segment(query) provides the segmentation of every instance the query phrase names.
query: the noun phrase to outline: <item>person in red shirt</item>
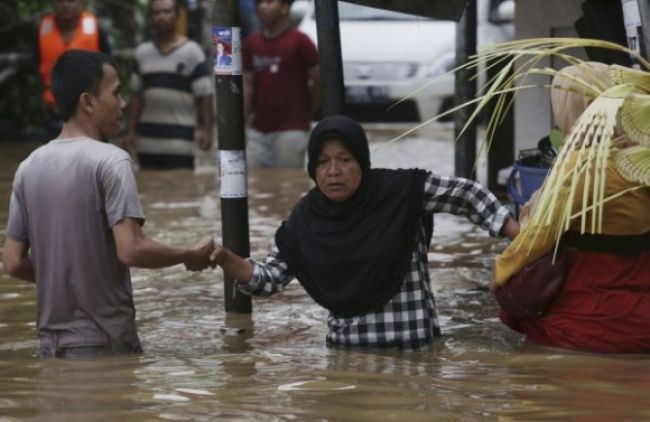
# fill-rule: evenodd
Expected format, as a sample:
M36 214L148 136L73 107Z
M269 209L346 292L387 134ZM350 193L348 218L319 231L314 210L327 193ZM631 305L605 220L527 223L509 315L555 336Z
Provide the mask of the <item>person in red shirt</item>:
M249 128L247 136L247 154L248 164L252 167L304 167L311 117L320 104L320 76L317 49L307 35L289 26L289 12L292 0L256 0L257 13L262 26L261 31L252 34L244 43L243 56L244 105Z

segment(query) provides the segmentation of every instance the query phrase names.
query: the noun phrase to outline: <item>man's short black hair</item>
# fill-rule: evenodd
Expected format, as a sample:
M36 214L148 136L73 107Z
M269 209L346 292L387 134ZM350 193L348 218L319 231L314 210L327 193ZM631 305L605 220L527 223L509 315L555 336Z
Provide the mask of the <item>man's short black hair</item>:
M52 89L61 117L65 123L75 114L79 101L80 96L85 92L89 92L95 95L99 94L99 85L103 75L103 65L107 64L116 69L116 64L112 57L104 53L80 50L69 50L60 56L53 68L51 73Z

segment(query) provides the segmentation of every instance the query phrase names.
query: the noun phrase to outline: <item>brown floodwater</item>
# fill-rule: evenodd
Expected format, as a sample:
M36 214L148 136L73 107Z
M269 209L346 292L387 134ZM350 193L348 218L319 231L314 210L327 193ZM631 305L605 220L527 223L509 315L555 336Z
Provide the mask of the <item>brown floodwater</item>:
M496 307L486 287L493 258L507 243L493 239L458 216L437 215L429 265L443 336L427 349L410 352L329 348L325 345L326 312L312 302L296 281L283 293L267 299L254 299L252 316L225 314L221 271L186 273L180 266L156 271L136 269L132 271L138 326L145 351L143 356L70 360L44 360L37 357L34 286L0 274L0 420L121 420L125 421L300 420L404 421L497 419L502 420L650 420L650 360L645 356L611 356L577 353L530 344L496 319ZM146 218L145 233L171 244L189 246L207 232L220 239L220 211L214 167L199 171L139 172L137 177ZM302 170L258 170L249 173L249 209L252 256L261 257L268 251L275 228L310 185ZM372 159L375 166L406 167L420 166L448 174L452 171L453 149L450 132L444 128L425 137L384 144L392 133L381 130L372 133ZM0 239L3 243L12 176L18 164L36 144L4 142L0 144Z

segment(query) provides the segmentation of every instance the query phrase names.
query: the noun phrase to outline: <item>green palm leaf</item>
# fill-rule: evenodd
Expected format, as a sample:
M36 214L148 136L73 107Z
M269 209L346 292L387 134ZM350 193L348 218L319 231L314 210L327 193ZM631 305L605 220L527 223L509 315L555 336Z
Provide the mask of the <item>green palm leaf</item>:
M618 171L619 171L624 178L631 181L640 183L646 186L650 186L650 149L639 146L634 146L617 151L615 158Z
M617 112L621 107L627 95L635 89L632 85L619 85L611 88L594 100L578 119L569 134L544 185L537 207L530 220L531 224L552 226L562 231L568 230L572 219L574 199L578 190L578 184L582 182L582 210L593 206L590 224L590 231L596 233L601 232L603 207L605 201L604 192L607 162L613 143ZM582 212L581 217L581 231L585 233L587 226L587 212ZM559 213L549 212L558 208L563 210ZM575 162L570 159L576 154ZM561 208L557 204L564 204Z
M621 110L621 121L624 130L631 140L650 149L650 95L642 94L635 94L629 96L625 101Z
M621 66L619 65L611 65L609 69L609 75L616 84L632 84L645 91L650 91L650 73L639 70Z
M580 48L607 48L628 53L635 58L646 68L650 69L650 63L635 52L618 44L600 40L573 38L537 38L510 41L487 47L467 62L422 86L391 106L392 107L411 97L439 80L462 70L473 69L481 69L480 63L490 63L482 69L485 74L489 68L499 63L504 67L491 79L478 97L455 107L456 110L475 104L476 108L464 127L460 129L461 134L472 124L479 114L492 100L505 99L507 94L524 89L543 87L549 86L527 82L528 76L538 74L553 76L559 72L555 69L549 68L540 69L537 65L545 59L555 57L569 65L584 63L580 60L565 51ZM494 113L492 113L488 127L488 135L494 133L493 126L503 120L504 116L510 105L501 100ZM589 78L592 80L579 82L596 96L606 89L599 78ZM416 127L391 140L395 141L402 138L407 134L425 126L452 112L452 110L424 121ZM489 148L492 137L488 136L481 148ZM622 71L618 71L621 77L633 77ZM513 75L508 74L512 69Z
M573 125L543 186L538 205L524 231L534 230L533 242L529 243L531 248L539 236L552 237L558 243L563 232L567 230L576 218L580 218L580 231L602 232L604 204L621 193L605 198L606 170L610 159L614 159L618 169L628 179L650 184L650 109L650 80L650 73L611 65L607 73L615 84L612 88L598 72L585 64L579 77L562 72L563 77L571 80L570 89L595 99ZM455 107L447 113L471 105L477 106L461 131L461 135L488 104L495 104L486 132L486 138L481 144L481 150L489 149L496 126L502 122L506 111L512 106L512 99L507 99L507 95L525 89L551 86L529 81L529 77L539 75L552 77L560 73L556 69L539 66L543 61L552 58L570 65L580 65L585 63L571 54L571 50L577 48L606 48L624 52L634 57L646 69L650 69L650 63L636 53L620 45L600 40L569 38L540 38L517 40L499 44L482 51L468 62L451 71L450 73L472 68L481 69L480 63L498 63L503 66L476 98ZM619 113L625 132L641 146L620 151L615 144L615 134ZM400 136L396 140L442 116L435 116ZM575 198L580 190L582 197ZM580 204L576 211L573 204Z

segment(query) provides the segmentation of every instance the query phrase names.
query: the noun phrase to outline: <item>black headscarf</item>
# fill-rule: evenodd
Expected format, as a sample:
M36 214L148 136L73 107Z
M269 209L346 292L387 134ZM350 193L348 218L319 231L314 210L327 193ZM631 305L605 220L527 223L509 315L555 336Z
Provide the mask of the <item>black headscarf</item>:
M344 116L331 116L322 121L313 129L308 148L308 173L314 178L316 163L324 142L335 138L343 143L359 163L363 172L360 187L350 198L341 202L331 201L316 187L302 198L276 233L276 242L281 256L299 281L314 300L337 316L344 317L364 314L382 308L399 290L410 265L410 258L416 245L416 235L423 223L429 241L432 233L433 219L423 213L423 191L427 172L420 170L404 170L370 169L369 149L365 133L358 123Z
M365 131L358 122L345 116L329 116L318 123L311 134L307 150L308 156L308 162L307 167L309 176L315 181L315 170L321 150L325 141L335 138L343 143L359 164L364 174L370 169L370 158L369 147Z

